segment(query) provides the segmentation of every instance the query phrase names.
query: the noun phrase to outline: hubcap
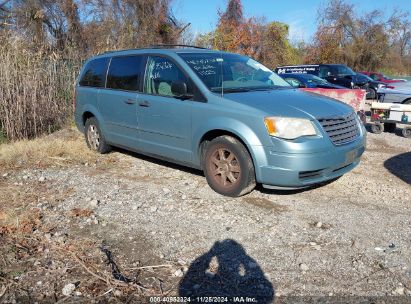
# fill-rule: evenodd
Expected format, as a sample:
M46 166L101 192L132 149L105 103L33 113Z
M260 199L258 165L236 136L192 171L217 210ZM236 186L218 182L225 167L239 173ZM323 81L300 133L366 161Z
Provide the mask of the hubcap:
M90 125L88 129L87 135L88 137L88 141L90 145L93 150L97 150L99 146L100 140L100 136L97 127L94 125Z
M220 148L213 152L208 165L212 177L219 185L227 188L233 186L239 179L241 171L238 161L236 157L232 152L224 148Z

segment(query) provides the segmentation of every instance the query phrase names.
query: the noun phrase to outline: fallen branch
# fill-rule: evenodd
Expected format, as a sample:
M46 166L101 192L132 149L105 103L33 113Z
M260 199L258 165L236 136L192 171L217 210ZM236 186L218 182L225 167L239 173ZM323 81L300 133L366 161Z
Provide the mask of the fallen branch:
M108 285L110 285L110 280L111 279L107 278L106 279L90 270L83 262L80 258L77 257L77 255L71 252L70 252L71 254L74 258L89 274L98 279L104 282Z
M132 270L136 270L152 268L162 268L173 267L173 265L167 264L164 264L160 265L146 266L138 267L128 268L126 269Z

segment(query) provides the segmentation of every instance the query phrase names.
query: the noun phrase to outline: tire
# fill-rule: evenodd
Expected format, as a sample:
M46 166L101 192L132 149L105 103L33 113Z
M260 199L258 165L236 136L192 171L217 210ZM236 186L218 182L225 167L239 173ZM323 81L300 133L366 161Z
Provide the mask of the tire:
M369 88L370 96L366 99L370 99L375 100L377 96L377 91L373 88Z
M411 138L411 129L410 127L406 127L402 129L402 135L406 138Z
M396 123L384 123L384 130L385 132L394 133L396 130Z
M246 194L250 192L255 188L256 184L254 166L249 153L242 143L234 137L224 135L216 138L206 144L202 162L204 174L209 185L216 192L225 196L238 197Z
M104 137L99 126L99 124L96 118L92 117L88 119L87 120L85 124L85 139L88 147L92 150L97 152L101 154L103 154L107 153L111 151L111 146L106 142Z
M375 123L371 125L371 129L372 133L379 134L380 134L384 131L384 127L383 124L379 123L380 122L375 122Z

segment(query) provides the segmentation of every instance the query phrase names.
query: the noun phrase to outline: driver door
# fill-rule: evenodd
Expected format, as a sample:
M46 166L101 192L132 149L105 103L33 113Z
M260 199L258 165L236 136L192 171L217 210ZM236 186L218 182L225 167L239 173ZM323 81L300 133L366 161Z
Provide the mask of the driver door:
M191 162L192 157L191 144L191 126L192 100L183 100L176 98L171 91L171 83L178 80L186 82L190 93L190 82L174 61L168 57L157 55L159 56L149 56L147 61L143 92L137 98L137 104L139 108L138 116L141 144L145 152L177 160L181 162Z

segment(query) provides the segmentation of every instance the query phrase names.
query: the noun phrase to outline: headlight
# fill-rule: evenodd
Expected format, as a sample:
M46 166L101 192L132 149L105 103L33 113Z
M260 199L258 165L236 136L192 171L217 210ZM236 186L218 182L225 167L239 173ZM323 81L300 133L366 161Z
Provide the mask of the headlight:
M317 135L316 129L311 121L307 119L296 118L278 117L266 117L264 120L269 135L281 138L288 139L294 139L303 136L310 136Z
M386 85L382 84L378 84L378 89L385 88L386 88Z

